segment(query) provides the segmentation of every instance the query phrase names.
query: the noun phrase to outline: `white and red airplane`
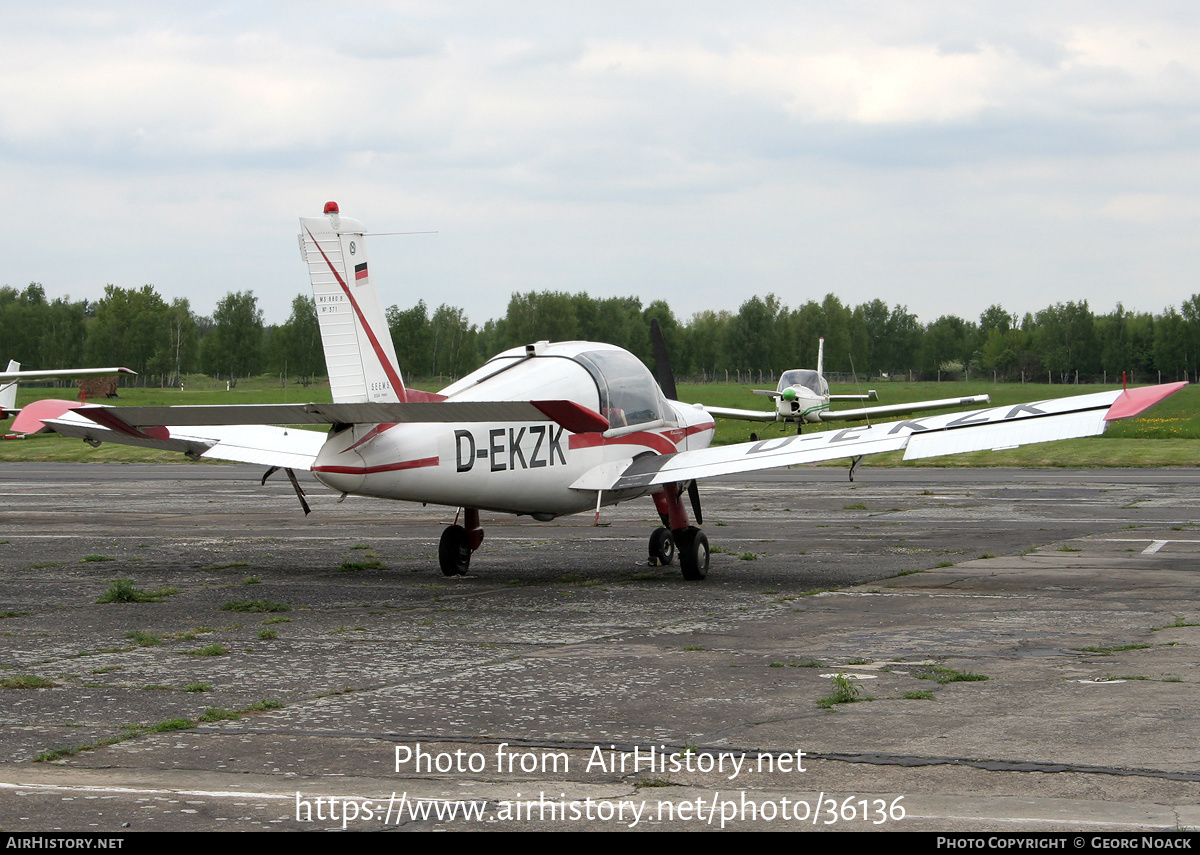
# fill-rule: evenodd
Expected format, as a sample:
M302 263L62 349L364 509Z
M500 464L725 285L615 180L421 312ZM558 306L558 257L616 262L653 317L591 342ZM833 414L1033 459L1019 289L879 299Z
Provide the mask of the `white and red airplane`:
M1110 420L1135 415L1185 385L1181 383L1101 393L711 448L714 420L703 407L668 400L643 362L619 347L594 342L537 342L500 353L474 372L435 394L405 388L368 263L364 228L330 202L323 217L301 219L300 247L313 287L333 399L332 404L130 407L83 405L41 421L49 429L96 444L108 441L183 451L187 456L255 463L286 470L304 504L293 469L308 470L334 491L462 508L462 522L442 531L438 560L445 575L463 574L484 536L479 511L525 515L543 521L651 494L663 523L649 538L650 559L668 565L677 553L685 579L702 579L708 573L709 549L706 536L692 521L682 496L687 492L697 525L702 523L696 480L720 475L898 450L908 459L1099 434ZM330 424L326 433L280 426Z
M795 369L782 372L776 390L751 390L756 394L775 398L775 411L764 411L706 406L707 410L714 416L743 420L772 422L776 421L796 423L798 433L804 424L816 424L837 421L860 421L878 417L912 413L919 411L945 409L966 405L990 403L990 397L986 395L941 399L853 409L832 410L829 405L834 401L878 401L876 389L864 394L830 394L829 385L823 373L823 356L824 340L822 336L819 340L817 369Z

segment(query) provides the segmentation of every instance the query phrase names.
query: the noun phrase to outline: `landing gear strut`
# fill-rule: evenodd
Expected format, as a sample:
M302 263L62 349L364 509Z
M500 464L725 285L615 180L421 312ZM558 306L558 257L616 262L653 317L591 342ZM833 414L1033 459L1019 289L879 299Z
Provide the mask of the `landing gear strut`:
M477 509L467 508L464 514L464 525L453 524L443 531L439 544L439 566L446 577L465 575L468 571L471 555L482 543L484 533L479 524L479 514Z
M708 575L710 552L706 535L696 526L691 525L686 508L681 500L684 489L678 484L669 484L653 495L656 507L664 523L664 528L655 529L650 541L650 555L652 563L669 564L677 550L682 575L689 581L702 580ZM699 521L699 499L692 483L688 490Z

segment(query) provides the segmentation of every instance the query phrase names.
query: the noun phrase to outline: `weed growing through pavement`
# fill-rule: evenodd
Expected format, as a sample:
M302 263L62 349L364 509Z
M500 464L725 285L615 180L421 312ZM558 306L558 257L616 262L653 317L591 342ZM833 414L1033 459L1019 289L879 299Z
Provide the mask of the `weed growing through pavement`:
M162 602L165 597L178 593L178 589L170 588L165 588L154 591L146 591L134 587L131 579L125 578L113 579L107 591L96 600L97 604L114 603L139 603Z

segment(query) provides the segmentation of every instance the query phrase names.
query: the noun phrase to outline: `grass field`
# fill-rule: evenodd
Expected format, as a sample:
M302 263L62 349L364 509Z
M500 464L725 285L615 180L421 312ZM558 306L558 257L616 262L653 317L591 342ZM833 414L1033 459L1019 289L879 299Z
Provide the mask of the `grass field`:
M1200 460L1200 387L1188 386L1140 418L1116 423L1101 437L1033 445L1001 452L980 452L902 463L900 452L872 457L871 465L1056 468L1195 466ZM226 392L225 383L202 376L188 377L184 389L126 388L113 404L152 405L329 402L330 394L327 383L281 387L277 378L263 377L240 381L237 387ZM881 405L989 393L994 405L1006 405L1117 388L1098 385L997 384L986 382L905 383L882 382L869 386L878 389ZM55 436L37 436L26 439L0 442L0 461L188 462L182 455L110 444L93 449L79 441ZM766 410L770 399L752 394L749 387L732 384L682 385L678 388L682 400L718 406ZM748 441L752 431L761 439L795 431L785 425L717 419L717 444ZM18 399L19 407L39 398L70 398L74 389L21 388ZM832 392L845 394L863 391L848 385L835 386ZM419 388L436 390L442 383L414 383ZM805 432L824 428L805 426ZM0 423L6 431L12 422Z

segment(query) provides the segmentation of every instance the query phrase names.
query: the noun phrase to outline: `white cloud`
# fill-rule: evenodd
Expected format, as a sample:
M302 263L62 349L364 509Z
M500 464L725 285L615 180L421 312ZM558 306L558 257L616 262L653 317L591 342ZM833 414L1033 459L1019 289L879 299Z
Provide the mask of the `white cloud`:
M550 288L659 297L733 309L753 293L775 291L793 303L837 289L848 303L879 297L933 317L949 309L973 317L1001 293L1015 312L1085 296L1102 309L1153 274L1141 293L1185 297L1193 286L1198 84L1197 15L1171 5L988 3L776 3L578 4L367 3L349 7L264 2L248 5L136 4L9 6L0 11L0 191L24 201L0 220L14 246L0 284L42 279L52 293L152 281L207 311L226 289L256 288L271 319L281 320L303 280L290 251L295 219L332 197L375 230L440 229L440 236L382 247L407 298L464 304L475 321L504 312L508 289Z

